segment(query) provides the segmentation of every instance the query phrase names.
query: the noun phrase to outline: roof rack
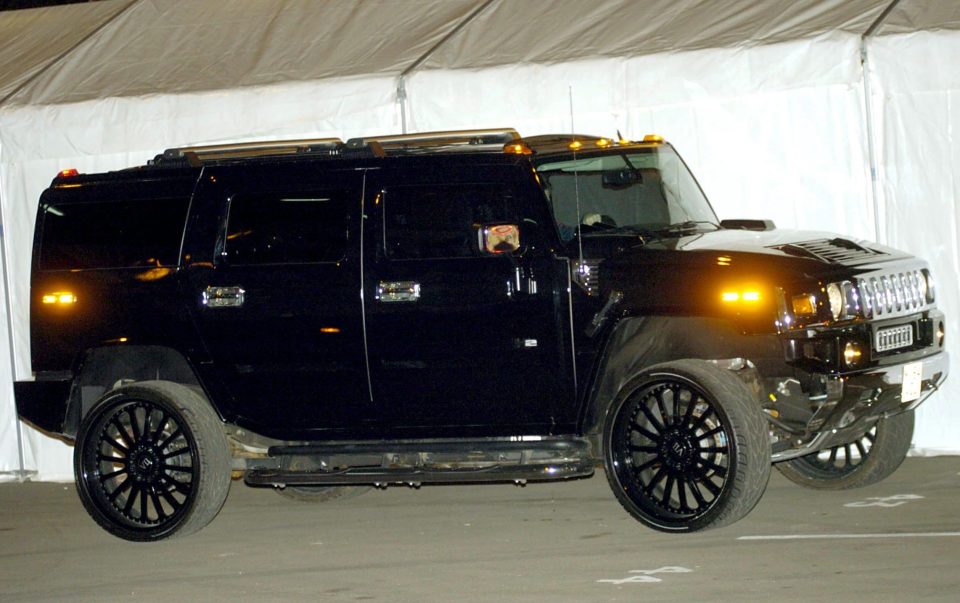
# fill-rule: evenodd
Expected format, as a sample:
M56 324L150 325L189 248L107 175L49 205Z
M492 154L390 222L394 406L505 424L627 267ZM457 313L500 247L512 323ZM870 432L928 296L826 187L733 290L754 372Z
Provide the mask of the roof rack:
M464 150L468 147L483 147L494 146L502 148L504 144L520 140L520 136L514 128L497 128L492 129L442 131L397 135L375 136L349 139L346 144L347 149L356 149L368 147L377 155L391 151L438 151L443 149Z
M321 139L304 139L207 145L167 149L161 154L156 156L148 165L160 164L166 162L180 162L185 161L190 165L199 166L205 161L239 158L323 152L334 154L344 143L338 138L323 138Z

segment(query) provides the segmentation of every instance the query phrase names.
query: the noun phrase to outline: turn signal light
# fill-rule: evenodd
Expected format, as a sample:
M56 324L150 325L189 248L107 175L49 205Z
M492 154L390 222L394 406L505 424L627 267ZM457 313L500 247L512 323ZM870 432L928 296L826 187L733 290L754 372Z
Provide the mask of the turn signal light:
M43 304L50 304L67 305L77 303L77 296L71 292L55 292L44 294L41 299Z

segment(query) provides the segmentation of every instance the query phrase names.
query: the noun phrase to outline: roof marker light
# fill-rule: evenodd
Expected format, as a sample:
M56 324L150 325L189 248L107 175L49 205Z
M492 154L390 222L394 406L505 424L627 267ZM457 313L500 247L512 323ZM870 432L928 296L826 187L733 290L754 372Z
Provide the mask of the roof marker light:
M507 154L528 155L532 155L533 153L532 149L524 142L518 142L514 143L509 143L503 146L503 151Z
M644 136L643 141L645 143L664 143L664 137L659 135L653 134L649 134Z
M65 178L77 176L79 175L79 171L74 168L71 168L62 170L58 173L58 178Z
M575 140L568 145L570 149L576 151L580 149L583 145L581 141Z

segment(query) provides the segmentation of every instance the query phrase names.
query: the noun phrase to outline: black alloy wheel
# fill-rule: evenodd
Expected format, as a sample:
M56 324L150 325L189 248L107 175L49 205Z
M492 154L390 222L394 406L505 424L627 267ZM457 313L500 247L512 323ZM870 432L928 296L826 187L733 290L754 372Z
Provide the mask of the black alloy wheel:
M765 423L753 395L735 376L703 361L685 360L649 369L633 381L608 422L606 433L608 479L623 506L646 525L665 531L693 531L732 523L750 511L764 492L770 471L770 450Z
M144 382L121 387L107 394L84 419L78 434L75 455L78 493L89 513L105 529L122 538L135 541L156 540L196 530L212 520L222 505L229 487L229 451L218 420L204 399L184 386L165 382Z
M778 463L776 467L786 477L796 483L809 488L824 490L836 490L862 487L876 483L891 475L902 463L908 453L912 440L915 418L912 410L897 415L880 419L853 441L824 449L806 456Z

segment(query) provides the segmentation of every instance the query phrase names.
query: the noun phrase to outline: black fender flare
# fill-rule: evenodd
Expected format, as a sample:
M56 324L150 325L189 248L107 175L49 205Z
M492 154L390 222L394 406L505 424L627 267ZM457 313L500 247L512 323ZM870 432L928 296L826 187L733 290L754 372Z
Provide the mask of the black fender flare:
M746 334L732 321L720 318L696 316L637 316L623 318L615 325L607 339L593 377L580 418L581 434L599 437L610 405L624 386L636 375L648 366L681 359L715 360L724 363L738 359L749 360L759 366L784 363L782 346L775 332L767 334Z

